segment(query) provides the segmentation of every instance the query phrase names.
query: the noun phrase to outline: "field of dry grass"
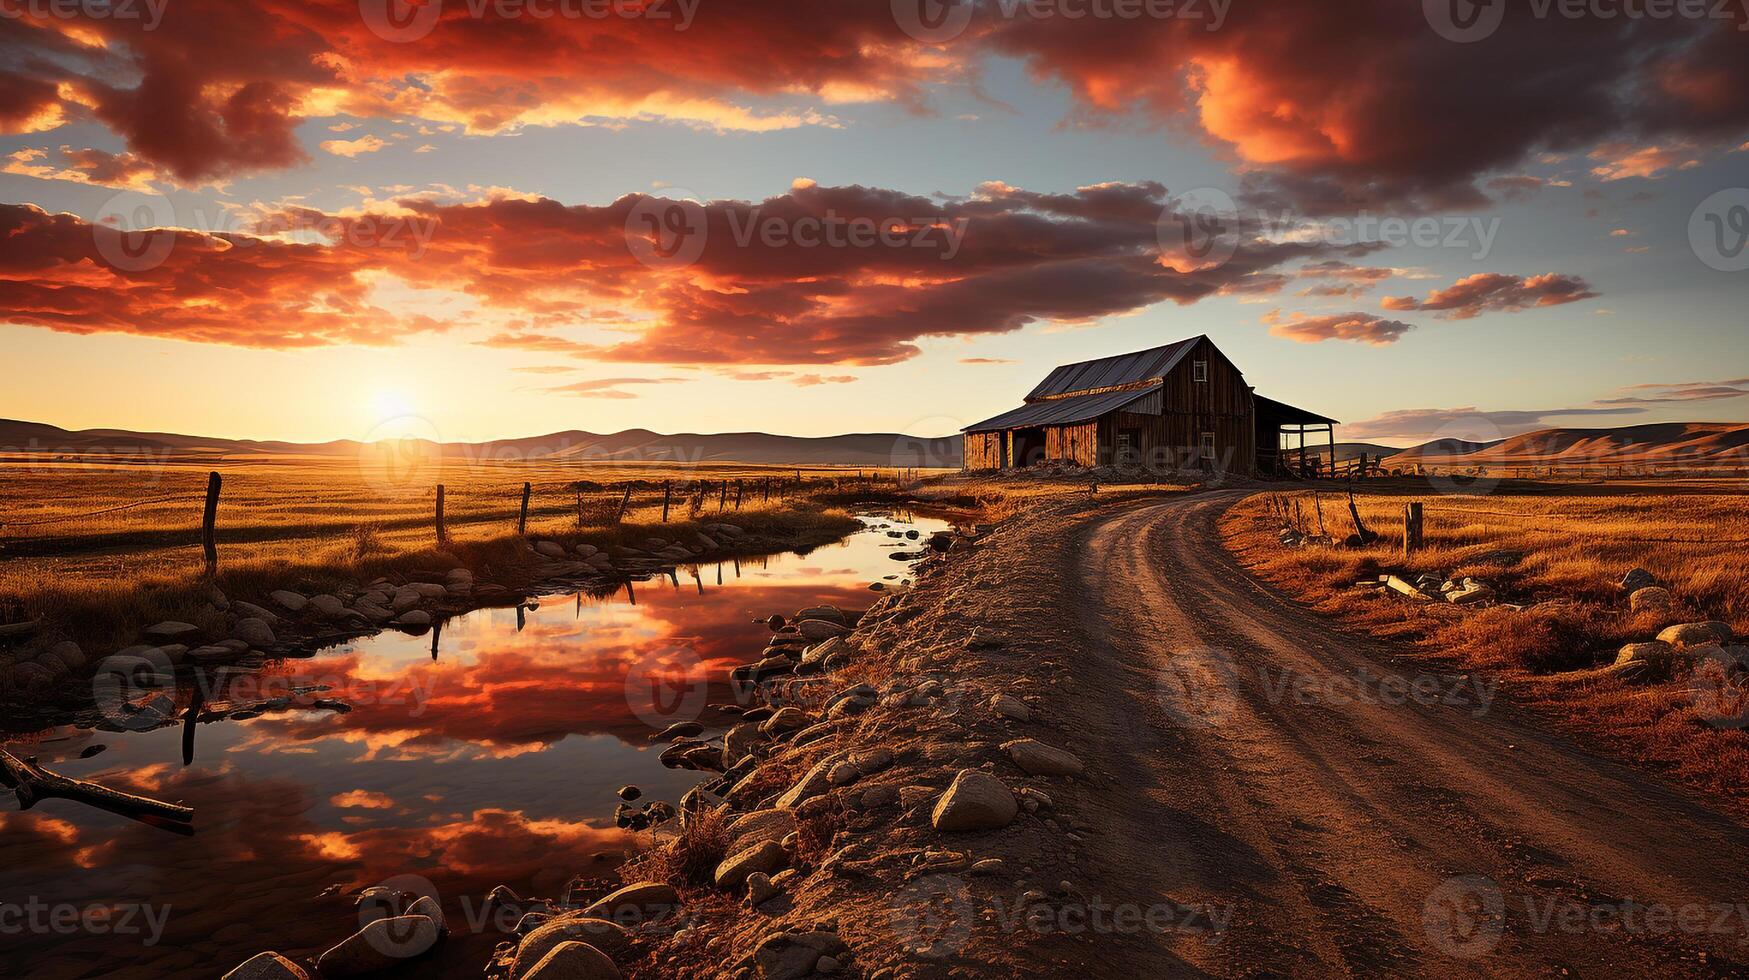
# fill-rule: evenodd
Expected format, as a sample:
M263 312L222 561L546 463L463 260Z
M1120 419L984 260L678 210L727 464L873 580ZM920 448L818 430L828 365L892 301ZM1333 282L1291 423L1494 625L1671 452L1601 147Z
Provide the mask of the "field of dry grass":
M216 524L221 571L217 586L240 596L384 574L399 566L503 562L511 555L524 482L532 485L528 535L587 534L593 541L640 540L661 523L665 481L674 483L668 530L678 533L690 522L722 519L815 544L845 532L850 521L828 498L849 497L859 470L804 467L802 488L796 488L797 468L720 464L652 464L425 461L269 456L132 465L102 460L73 461L11 460L0 464L0 602L22 602L31 618L42 618L74 638L101 644L155 620L197 618L205 603L200 526L209 469L221 472L223 484ZM444 484L448 542L439 548L434 531L435 488ZM624 486L630 481L634 492L620 520Z
M1749 574L1741 559L1749 539L1749 499L1730 483L1516 489L1508 485L1487 496L1415 496L1365 491L1356 498L1363 522L1383 540L1366 548L1283 546L1267 495L1251 497L1228 512L1222 527L1229 547L1259 577L1355 630L1410 642L1445 663L1497 672L1524 701L1588 735L1608 740L1630 757L1675 771L1682 777L1749 810L1749 733L1720 723L1699 699L1691 677L1635 685L1605 670L1623 644L1651 639L1667 625L1698 620L1727 621L1740 637L1749 627ZM1385 571L1477 577L1498 587L1504 604L1479 609L1413 601L1354 586ZM1314 534L1321 506L1325 529L1339 541L1353 530L1343 493L1299 491L1285 496ZM1618 583L1634 567L1644 567L1673 592L1676 609L1633 613ZM1405 558L1401 550L1403 505L1412 499L1424 502L1426 547Z

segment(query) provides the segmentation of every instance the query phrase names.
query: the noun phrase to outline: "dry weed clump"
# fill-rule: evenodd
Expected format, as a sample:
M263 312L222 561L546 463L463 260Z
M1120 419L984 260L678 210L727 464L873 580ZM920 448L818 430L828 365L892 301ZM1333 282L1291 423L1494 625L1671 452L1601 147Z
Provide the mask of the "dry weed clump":
M731 840L728 831L728 819L724 812L713 808L707 808L690 815L678 835L671 841L651 848L621 868L621 879L629 884L644 881L664 881L679 889L710 889L714 884L714 870L727 855Z

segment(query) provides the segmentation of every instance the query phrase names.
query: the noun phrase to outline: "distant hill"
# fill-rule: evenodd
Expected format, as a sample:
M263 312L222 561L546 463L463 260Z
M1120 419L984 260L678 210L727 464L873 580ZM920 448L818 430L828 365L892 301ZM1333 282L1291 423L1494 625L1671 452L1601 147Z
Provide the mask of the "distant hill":
M661 434L640 428L606 435L572 429L533 437L475 443L418 441L448 457L475 459L541 459L584 462L592 460L760 463L764 464L959 467L962 442L960 436L920 437L894 433L862 433L823 437L785 436L759 432ZM354 455L363 444L352 440L306 443L230 439L114 429L69 430L36 422L0 420L0 454L28 453L70 455L96 454L122 456Z
M1408 449L1384 461L1387 466L1408 464L1470 466L1506 465L1525 466L1672 466L1676 465L1749 466L1749 424L1671 422L1611 428L1549 428L1490 443L1466 443L1456 440L1443 440Z
M1410 463L1420 462L1432 457L1448 457L1461 456L1498 446L1501 441L1481 442L1472 442L1456 439L1439 439L1405 449L1390 458L1395 461Z
M1399 448L1364 442L1337 442L1335 446L1336 457L1339 462L1356 458L1363 454L1372 459L1380 459L1404 452ZM1329 448L1308 445L1308 454L1315 448L1327 455Z

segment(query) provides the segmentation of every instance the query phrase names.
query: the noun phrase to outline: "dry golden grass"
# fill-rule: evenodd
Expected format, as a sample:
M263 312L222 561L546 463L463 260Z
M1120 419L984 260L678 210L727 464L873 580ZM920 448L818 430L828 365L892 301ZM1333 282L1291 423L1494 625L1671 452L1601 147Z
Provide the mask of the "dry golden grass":
M1709 722L1687 678L1636 687L1603 670L1622 644L1653 638L1665 625L1695 620L1725 620L1741 635L1749 628L1749 583L1741 559L1749 534L1749 500L1728 484L1688 485L1668 489L1589 487L1566 493L1516 493L1510 485L1489 496L1421 496L1366 492L1356 498L1364 522L1384 540L1369 548L1285 547L1276 539L1280 524L1266 495L1253 496L1230 510L1221 525L1229 547L1253 573L1317 610L1359 631L1412 643L1442 663L1497 672L1517 699L1643 763L1669 771L1749 812L1749 733ZM1501 589L1503 599L1527 609L1461 609L1442 603L1419 603L1352 587L1382 571L1433 572L1486 579ZM1618 583L1636 565L1652 572L1675 595L1675 611L1632 613ZM1402 505L1416 498L1425 503L1427 547L1406 558L1401 553ZM1344 494L1321 493L1324 527L1339 540L1352 531ZM1311 532L1317 533L1317 504L1311 491L1283 495Z
M21 600L32 617L46 620L56 633L99 648L126 641L133 631L156 620L175 619L208 626L207 589L213 584L235 597L258 597L276 588L322 590L410 569L503 568L522 560L516 525L523 482L534 485L527 534L611 544L639 542L653 533L688 534L700 523L723 519L775 538L817 545L854 529L855 521L825 501L837 483L854 484L857 469L804 469L805 491L794 490L795 468L725 465L461 463L396 476L359 460L312 457L264 457L217 465L224 482L217 522L221 573L215 583L205 581L199 529L210 462L140 466L89 463L5 464L0 473L0 601ZM435 485L445 483L448 541L439 547L434 532ZM169 496L176 499L90 517L71 516ZM675 483L668 524L662 524L663 481ZM637 481L623 521L616 522L625 481ZM764 498L765 479L792 481L789 490ZM703 481L711 486L708 496L687 492ZM735 480L743 481L740 509L735 508ZM581 522L576 486L585 480Z

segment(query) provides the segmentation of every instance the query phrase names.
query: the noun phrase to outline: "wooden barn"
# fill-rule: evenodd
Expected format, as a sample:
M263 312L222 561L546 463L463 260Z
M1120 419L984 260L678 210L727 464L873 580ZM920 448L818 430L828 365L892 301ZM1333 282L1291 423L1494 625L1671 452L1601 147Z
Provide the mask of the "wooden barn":
M964 468L971 470L1012 468L1054 461L1084 465L1131 465L1162 469L1196 468L1246 475L1278 472L1284 466L1283 433L1297 434L1303 462L1306 433L1320 429L1333 440L1334 420L1255 395L1240 371L1205 335L1146 350L1056 367L1027 397L1022 406L964 429Z

